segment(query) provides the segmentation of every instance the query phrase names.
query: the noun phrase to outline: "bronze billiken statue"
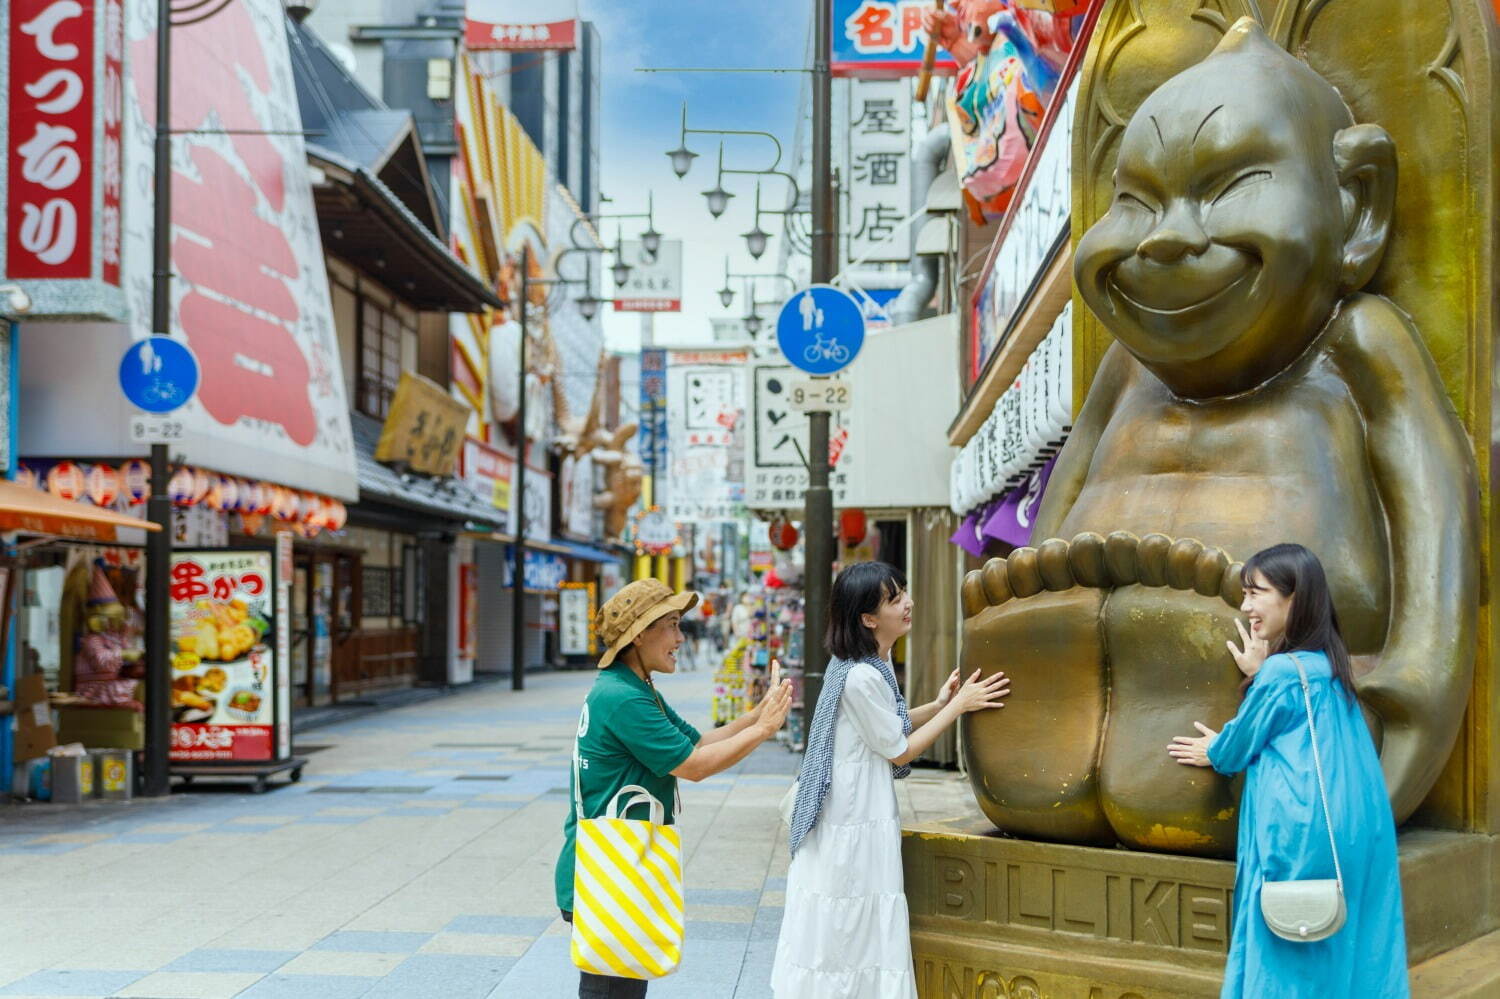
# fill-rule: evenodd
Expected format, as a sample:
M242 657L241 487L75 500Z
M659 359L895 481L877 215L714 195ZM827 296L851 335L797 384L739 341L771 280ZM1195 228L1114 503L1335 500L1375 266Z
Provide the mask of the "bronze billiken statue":
M1398 822L1413 813L1444 766L1466 705L1476 646L1479 522L1476 476L1470 449L1418 330L1395 303L1359 290L1373 279L1390 234L1397 175L1395 145L1379 125L1357 123L1333 87L1242 18L1207 59L1166 82L1143 103L1121 138L1113 204L1076 247L1075 275L1082 297L1114 336L1048 487L1033 537L1053 539L992 562L966 579L964 668L1007 671L1019 694L1003 711L974 716L966 729L971 779L982 810L1001 828L1015 835L1226 856L1234 850L1237 786L1207 770L1186 776L1162 748L1198 720L1216 727L1235 713L1241 679L1226 648L1239 598L1238 569L1230 560L1280 541L1301 542L1321 556L1353 654Z

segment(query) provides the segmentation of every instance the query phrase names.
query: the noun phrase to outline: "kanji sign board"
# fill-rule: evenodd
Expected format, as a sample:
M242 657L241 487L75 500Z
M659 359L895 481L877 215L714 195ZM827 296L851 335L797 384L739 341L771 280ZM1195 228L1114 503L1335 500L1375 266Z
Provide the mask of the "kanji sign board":
M808 416L793 406L793 387L803 379L790 365L756 365L752 370L752 437L747 465L746 506L752 509L798 509L804 506L809 474L804 459L808 438ZM834 411L830 417L830 479L836 508L846 501L850 436L849 425L844 413Z
M922 28L923 12L933 9L930 0L832 0L832 71L834 75L870 78L916 76L921 70L927 40ZM940 50L935 65L935 73L949 76L957 71L957 64L946 51Z
M576 48L578 36L578 0L467 0L465 25L465 46L472 50L570 50Z
M679 240L663 240L656 255L647 254L639 241L622 241L620 248L621 257L631 268L628 280L615 288L613 302L615 311L634 312L681 312L683 292L683 242Z

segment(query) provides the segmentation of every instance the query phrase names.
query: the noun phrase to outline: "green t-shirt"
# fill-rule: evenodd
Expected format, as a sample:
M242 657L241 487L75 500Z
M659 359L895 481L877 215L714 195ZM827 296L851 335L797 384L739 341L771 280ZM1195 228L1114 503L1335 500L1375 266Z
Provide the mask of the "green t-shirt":
M578 733L579 772L584 813L589 818L599 817L620 788L634 784L644 788L664 805L666 824L674 823L677 780L670 774L690 756L701 735L662 700L654 689L622 663L601 670L585 702ZM570 792L564 828L565 838L555 871L556 900L560 910L572 912L575 856L576 811L570 778ZM644 820L649 817L646 806L638 806L625 817Z

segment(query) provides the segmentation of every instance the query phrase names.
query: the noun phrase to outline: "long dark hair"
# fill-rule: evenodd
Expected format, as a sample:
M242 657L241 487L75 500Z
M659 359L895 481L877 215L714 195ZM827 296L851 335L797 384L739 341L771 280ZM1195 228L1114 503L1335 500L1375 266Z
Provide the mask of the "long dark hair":
M898 569L884 562L873 561L853 564L843 569L835 579L832 587L826 645L830 654L845 660L866 659L879 653L873 633L862 621L862 614L875 614L885 602L895 599L908 585L905 575Z
M1322 652L1327 655L1335 678L1340 682L1346 694L1354 694L1354 681L1350 657L1341 631L1323 567L1316 555L1302 545L1282 543L1263 550L1247 560L1241 574L1242 585L1251 585L1252 575L1257 572L1283 596L1293 598L1284 633L1271 653L1302 651Z

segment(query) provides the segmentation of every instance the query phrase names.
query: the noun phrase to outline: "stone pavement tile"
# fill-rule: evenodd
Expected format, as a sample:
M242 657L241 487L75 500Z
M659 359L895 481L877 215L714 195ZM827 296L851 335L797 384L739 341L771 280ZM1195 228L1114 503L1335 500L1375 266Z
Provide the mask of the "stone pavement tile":
M774 941L778 938L784 910L782 907L763 907L757 910L751 932L751 941L767 940Z
M775 960L776 940L768 941L752 941L746 952L742 969L737 986L731 997L723 997L723 999L771 999L772 994L770 982Z
M147 976L115 994L122 999L134 999L139 996L148 999L232 999L264 977L264 973L196 972L170 972L162 971Z
M779 876L777 877L767 877L764 883L764 887L767 891L774 890L778 890L785 891L787 884L787 880L785 876Z
M690 917L687 922L686 931L686 938L690 946L694 941L707 940L747 941L753 924L749 922L724 922L694 919Z
M282 950L225 949L198 949L185 954L162 969L167 972L252 972L269 973L276 970L298 955L298 951Z
M119 970L99 971L46 970L34 973L0 988L0 996L108 996L116 993L149 974L149 971L123 971Z
M579 974L571 963L569 938L564 937L543 936L520 958L486 999L577 999Z
M442 908L413 910L410 906L399 904L382 905L375 907L350 920L343 926L343 930L358 931L433 934L443 929L454 915L457 906L447 906Z
M404 960L407 955L403 953L384 953L360 951L339 951L314 949L297 956L277 970L283 975L352 976L378 978L387 974Z
M780 907L784 907L785 903L785 890L778 891L767 891L762 894L759 901L760 906Z
M0 855L54 855L71 853L82 848L86 844L70 843L26 843L18 845L11 845L0 849Z
M368 993L376 979L347 976L297 975L274 974L264 978L242 993L236 999L358 999Z
M49 843L70 844L89 844L101 842L110 838L110 833L84 833L74 832L72 833L56 833L38 837L30 841L28 845L36 845Z
M755 906L759 900L760 892L756 890L692 889L687 889L685 894L688 905L692 906L696 903L708 905Z
M293 822L302 817L300 814L291 815L260 813L252 815L234 817L229 820L232 824L275 826Z
M404 932L340 931L332 933L314 945L313 950L354 951L373 953L393 953L410 954L418 950L430 937L431 933Z
M161 833L125 833L116 838L116 842L131 844L161 844L173 842L181 838L185 834Z
M490 915L464 915L454 919L443 928L446 933L499 934L535 937L547 929L554 921L556 917L533 917Z
M536 938L532 936L472 933L462 932L457 933L443 932L437 934L421 947L419 953L455 954L510 957L519 957L528 950Z
M705 905L695 904L689 901L687 907L688 918L695 919L731 923L751 923L755 918L757 911L753 902L748 905L739 906L733 905Z
M650 999L701 999L705 997L732 996L741 971L747 946L744 941L693 941L689 939L684 948L683 960L677 972L665 979L652 982L649 989Z
M500 983L516 962L510 957L438 954L418 954L409 958L372 988L367 996L373 999L486 999Z
M174 823L151 822L137 825L132 829L135 834L187 834L200 831L208 827L205 823Z

